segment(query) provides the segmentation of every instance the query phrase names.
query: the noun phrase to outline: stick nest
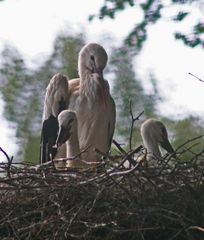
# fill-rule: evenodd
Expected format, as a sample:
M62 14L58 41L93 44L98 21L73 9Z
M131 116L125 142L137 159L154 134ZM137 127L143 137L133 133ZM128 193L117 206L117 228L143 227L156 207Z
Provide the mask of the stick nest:
M117 164L113 165L113 159L107 159L96 172L90 169L84 170L55 170L52 165L40 166L36 167L9 162L0 165L2 171L0 179L0 239L6 240L11 239L63 239L114 240L118 239L155 240L199 240L204 239L204 169L202 163L204 157L203 152L196 154L188 161L179 161L170 156L165 157L161 162L157 161L153 166L147 166L145 156L128 169L123 166L125 160L133 161L141 148L137 148L130 152L121 154Z

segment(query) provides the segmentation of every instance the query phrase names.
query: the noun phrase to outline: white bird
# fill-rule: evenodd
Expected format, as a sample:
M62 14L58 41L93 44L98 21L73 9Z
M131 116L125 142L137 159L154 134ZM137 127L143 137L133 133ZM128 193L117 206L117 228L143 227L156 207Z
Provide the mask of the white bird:
M159 147L161 146L164 149L169 153L172 154L174 153L174 150L170 143L168 139L168 135L167 130L163 123L160 121L153 119L147 119L141 126L141 134L145 148L147 149L147 160L157 159L161 159L162 157L161 152Z
M95 162L100 159L100 155L95 151L92 150L95 148L106 155L110 149L115 127L115 103L109 92L109 84L103 77L103 71L107 63L108 56L103 47L95 43L91 43L84 46L79 53L78 66L79 74L80 78L69 81L69 105L68 109L75 111L78 122L78 132L80 149L85 149L91 145L91 148L82 154L82 158L89 162Z
M75 112L68 110L63 110L58 116L59 130L56 142L56 147L58 148L64 144L65 142L66 146L66 158L68 158L71 160L67 160L64 165L63 163L61 166L66 167L80 167L84 168L89 166L87 165L85 161L81 160L79 143L78 136L77 118ZM60 161L58 161L58 165L56 164L57 167L59 165ZM75 158L72 160L70 159Z
M56 74L51 80L47 88L44 105L43 122L41 145L41 163L48 161L56 155L55 151L53 154L53 145L55 145L58 129L58 124L57 117L62 110L67 109L74 111L77 117L78 136L79 146L80 150L86 149L88 150L82 154L82 158L89 162L95 162L100 159L101 156L95 151L93 151L94 148L105 154L109 151L114 133L115 125L115 103L109 92L109 84L103 77L103 70L107 63L107 54L103 47L95 43L91 43L84 46L81 50L79 54L78 66L80 79L69 80L69 85L67 79L64 75ZM65 148L63 144L57 154L57 157L64 157L72 155L71 149L67 147L65 152Z
M56 141L59 127L57 118L59 114L62 110L66 109L68 104L68 81L67 77L61 74L55 74L50 81L46 89L45 99L44 102L43 119L43 123L41 135L40 158L40 162L41 164L46 162L54 158L56 153L55 149L53 147ZM63 155L66 153L62 154Z
M78 138L77 119L75 112L68 110L63 110L58 116L59 129L58 134L56 141L57 148L66 142L67 150L68 148L66 158L72 157L80 153L79 141Z

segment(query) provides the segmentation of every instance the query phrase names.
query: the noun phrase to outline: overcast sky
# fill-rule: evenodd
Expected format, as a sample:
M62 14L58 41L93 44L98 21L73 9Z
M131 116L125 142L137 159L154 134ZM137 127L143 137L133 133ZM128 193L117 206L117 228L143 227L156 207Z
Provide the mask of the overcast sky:
M89 14L97 13L104 0L101 0L35 0L4 0L0 5L0 49L5 44L11 44L18 48L29 62L36 61L40 56L48 54L52 49L52 45L57 32L62 31L80 32L85 31L88 37L88 41L98 42L103 44L101 37L109 33L115 38L115 44L120 44L123 39L134 24L141 16L140 12L132 8L118 15L115 21L107 19L102 21L96 20L90 23L87 20ZM166 21L161 21L157 24L150 27L148 40L145 44L143 51L136 60L136 72L145 84L147 84L147 77L150 71L154 73L155 77L159 80L159 88L167 101L160 108L163 114L181 116L185 113L198 114L204 117L204 106L203 101L204 97L204 83L200 82L188 74L190 72L204 79L204 51L200 49L191 49L185 46L180 42L175 40L172 33L177 26ZM1 137L0 142L1 146L8 148L12 153L13 146L8 145L8 135L13 132L9 130L9 126L5 121L1 125ZM204 15L195 10L194 17L198 18ZM192 19L182 27L189 30ZM108 47L108 43L104 42L105 48ZM2 113L2 105L0 111Z

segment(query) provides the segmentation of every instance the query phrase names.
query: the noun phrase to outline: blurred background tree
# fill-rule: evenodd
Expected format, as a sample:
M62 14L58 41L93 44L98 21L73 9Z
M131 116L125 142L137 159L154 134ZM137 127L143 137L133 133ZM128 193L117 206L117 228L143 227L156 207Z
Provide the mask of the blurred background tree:
M72 35L64 33L58 34L54 43L53 51L38 68L32 69L28 68L25 61L17 49L11 46L6 46L1 53L2 64L0 68L1 76L1 91L6 105L5 110L5 115L7 119L13 123L16 130L16 136L18 140L19 151L15 159L23 159L30 162L37 162L39 157L39 149L43 102L46 87L50 78L56 73L60 72L67 75L71 78L78 77L77 68L77 59L78 53L85 42L85 37L81 34ZM122 142L128 147L128 141L130 134L131 119L130 116L130 101L132 104L132 111L135 117L144 110L144 115L135 123L132 142L134 147L141 143L140 126L142 121L149 117L155 117L163 120L167 125L170 132L170 137L175 147L192 137L202 134L201 119L191 116L179 121L174 121L169 118L165 118L161 116L158 110L158 105L163 99L157 87L157 81L151 73L149 76L149 82L152 87L152 92L148 93L145 91L142 80L137 77L136 68L134 64L134 52L131 47L125 45L117 48L113 47L110 54L107 74L107 78L109 73L113 75L111 90L116 103L117 111L117 120L116 125L115 138Z
M148 37L148 27L153 24L157 23L161 19L163 19L179 23L184 21L189 18L193 13L192 5L199 10L203 9L204 3L202 0L171 0L167 1L157 0L146 0L142 1L126 0L104 0L103 7L102 5L100 9L98 14L92 15L89 16L89 20L93 20L96 17L100 19L107 18L115 19L118 13L126 10L131 7L142 12L142 19L137 23L135 25L130 33L128 33L126 38L124 42L129 46L134 46L137 51L141 50L144 43ZM204 23L203 19L195 23L188 33L184 33L179 31L175 31L174 35L176 39L182 40L185 45L192 47L200 46L204 48L204 37L203 39L204 31ZM164 15L166 9L167 10L170 11L170 7L174 12L172 16L168 18ZM135 16L139 13L136 11Z
M136 68L133 61L134 59L134 54L131 47L123 46L121 47L112 49L112 53L109 64L109 71L114 75L113 80L112 92L117 108L116 134L120 139L127 143L130 134L131 118L130 111L131 109L135 117L144 111L145 117L151 117L157 115L157 102L161 100L160 95L157 89L157 83L151 75L149 81L152 86L153 92L151 93L146 93L142 83L141 79L138 78L135 70ZM134 127L133 142L136 144L142 140L140 140L139 127L138 129L139 124ZM142 122L137 122L138 123Z
M144 114L134 127L133 141L133 145L136 146L141 143L141 139L139 129L141 122L148 117L155 117L161 119L166 123L174 146L179 146L185 141L204 133L202 128L203 124L198 117L187 116L180 120L174 120L170 117L163 117L158 110L159 103L164 100L157 85L157 80L151 72L148 81L152 88L152 92L147 92L144 86L144 81L138 77L135 62L136 55L142 47L148 36L148 26L155 24L158 20L163 18L162 11L169 7L176 6L176 14L169 19L176 22L184 21L191 13L190 8L184 8L193 5L200 6L200 1L192 0L177 0L165 1L149 0L138 2L130 0L104 0L104 6L101 7L99 15L96 17L102 18L109 17L115 19L117 12L124 11L129 7L139 8L143 13L143 18L140 23L136 24L133 30L126 38L124 44L118 47L114 47L109 44L110 48L108 67L106 73L107 79L112 78L111 91L116 103L117 111L117 119L115 137L127 145L130 132L131 119L130 116L130 101L132 104L132 111L135 117L144 110ZM5 116L13 125L16 130L16 136L18 140L19 151L15 159L21 159L32 162L38 162L41 125L42 117L43 101L46 87L51 77L58 72L68 75L70 79L78 77L77 66L78 53L87 40L83 33L76 34L72 34L68 32L59 32L55 39L52 52L34 68L28 67L24 58L14 46L5 46L0 55L1 62L0 71L0 85L1 91L5 105ZM196 24L191 34L182 35L182 33L175 33L175 38L183 40L185 44L192 47L199 46L203 46L203 36L204 30L201 22ZM204 145L203 139L196 147L195 151L199 151ZM97 16L91 16L90 19L92 19Z
M13 123L16 130L16 136L18 140L19 151L15 159L23 159L32 162L37 162L39 158L39 150L43 103L45 91L47 85L50 79L55 73L60 72L67 75L71 78L78 77L77 70L77 60L78 52L85 43L84 38L82 34L76 35L61 33L55 39L53 51L42 64L35 69L31 69L27 67L25 61L17 49L11 46L6 46L1 53L1 61L2 63L0 68L1 78L0 84L1 90L5 104L5 115L8 120Z

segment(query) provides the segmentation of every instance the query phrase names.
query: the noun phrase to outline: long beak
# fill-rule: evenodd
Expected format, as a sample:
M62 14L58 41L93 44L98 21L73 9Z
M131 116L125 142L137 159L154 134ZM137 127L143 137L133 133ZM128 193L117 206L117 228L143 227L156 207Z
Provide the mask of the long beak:
M99 74L101 80L104 80L103 75L103 71L101 69L97 69L97 73Z
M105 82L103 76L103 70L99 68L97 68L94 59L93 62L93 73L97 73L99 75L99 79L98 79L101 86L100 92L99 94L100 96L98 97L102 100L101 101L106 108L107 106L106 97L106 93Z
M167 152L171 154L174 153L174 149L173 148L168 140L168 139L163 140L165 141L160 142L161 147L165 149Z
M99 74L101 80L105 80L103 78L103 71L102 70L97 68L94 60L93 62L93 73L95 73Z
M57 148L61 146L63 144L69 139L71 135L69 131L69 130L62 126L63 127L60 127L57 138L56 143Z

